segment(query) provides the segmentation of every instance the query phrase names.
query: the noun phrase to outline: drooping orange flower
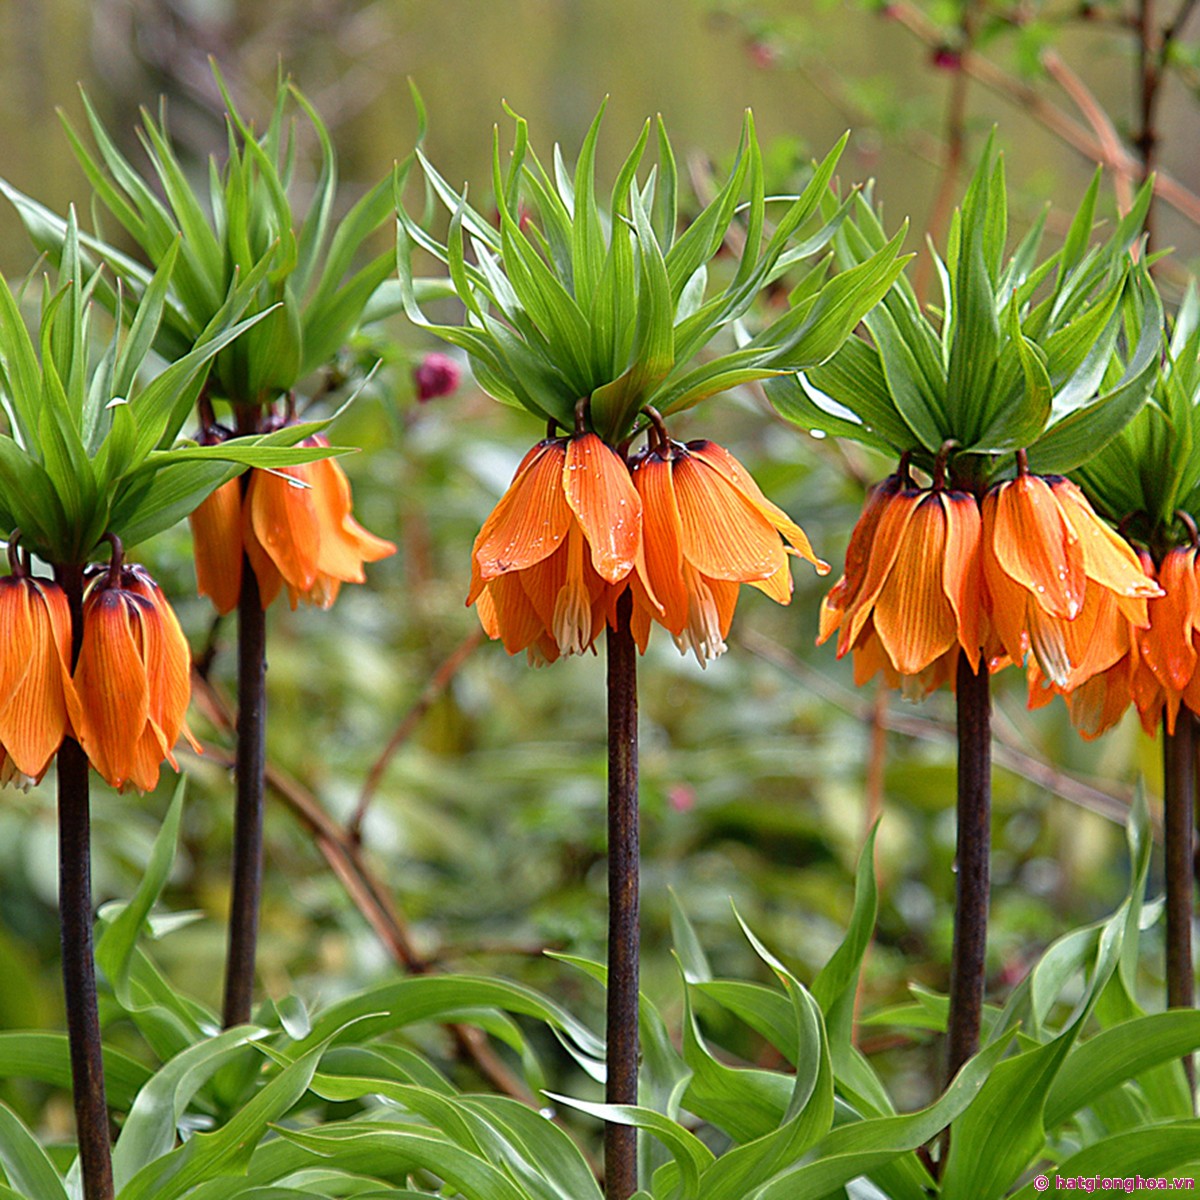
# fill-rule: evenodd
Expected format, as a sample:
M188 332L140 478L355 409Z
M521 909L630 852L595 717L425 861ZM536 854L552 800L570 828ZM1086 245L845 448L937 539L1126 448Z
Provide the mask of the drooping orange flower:
M292 609L301 601L329 609L344 582L364 583L363 563L379 561L395 552L395 544L370 533L353 518L350 483L337 461L331 458L270 471L251 469L244 493L238 479L221 486L191 515L200 594L208 594L221 614L233 611L240 591L243 547L257 578L262 605L265 609L286 585ZM327 446L329 441L318 435L300 443L306 446Z
M1031 650L1043 675L1061 689L1075 688L1085 681L1084 664L1094 674L1116 663L1126 651L1126 621L1142 629L1148 625L1147 599L1163 594L1155 582L1148 578L1131 546L1099 519L1079 489L1067 479L1022 473L990 490L983 501L982 561L991 622L1000 643L1013 660L1020 663Z
M234 478L215 490L190 514L189 521L192 528L198 593L208 597L222 616L237 608L241 584L244 549L242 533L242 481Z
M642 503L646 571L630 577L633 596L632 633L644 653L654 621L668 629L682 653L692 652L701 665L724 652L740 584L750 584L781 604L789 604L793 588L788 553L807 559L824 575L830 567L815 556L805 532L761 492L754 480L732 454L714 442L703 440L682 444L666 441L641 453L632 465L633 481Z
M190 651L173 612L157 585L142 569L127 567L119 570L116 584L108 570L94 580L84 598L82 646L74 675L74 700L72 720L78 739L95 769L112 787L124 790L130 784L144 792L156 786L163 758L177 768L173 747L181 733L198 749L183 721L190 696Z
M569 438L548 438L531 449L519 466L514 479L480 530L472 549L472 578L466 604L476 604L481 623L490 637L502 640L510 655L525 649L533 662L552 662L562 655L579 654L591 647L607 620L614 620L615 602L623 582L642 562L642 505L623 460L595 434L587 433Z
M3 781L39 781L71 727L69 714L75 697L70 673L71 627L67 598L58 585L20 573L0 579L0 746L4 751Z
M886 681L914 698L955 679L959 654L965 651L973 670L977 671L988 630L983 614L979 550L981 523L978 505L971 494L939 488L921 490L894 474L871 491L848 547L844 574L823 601L818 645L839 631L838 656L854 651L855 681L861 684L882 670Z
M1173 734L1178 712L1196 672L1197 650L1194 640L1200 597L1196 574L1196 550L1191 546L1171 548L1163 557L1157 572L1157 581L1165 595L1150 600L1148 605L1149 627L1135 634L1139 661L1153 676L1162 690L1161 707L1165 707L1168 732ZM1154 578L1153 567L1146 555L1147 574Z

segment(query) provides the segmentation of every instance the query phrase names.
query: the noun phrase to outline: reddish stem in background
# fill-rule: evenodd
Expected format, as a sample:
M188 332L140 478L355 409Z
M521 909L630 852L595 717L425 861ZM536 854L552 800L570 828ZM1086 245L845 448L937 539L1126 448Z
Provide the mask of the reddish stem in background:
M89 762L77 740L67 736L57 754L60 918L62 966L75 1117L85 1200L112 1200L114 1192L93 947L93 924L90 847ZM83 572L79 566L59 566L55 572L68 601L72 628L72 667L77 663L82 643Z

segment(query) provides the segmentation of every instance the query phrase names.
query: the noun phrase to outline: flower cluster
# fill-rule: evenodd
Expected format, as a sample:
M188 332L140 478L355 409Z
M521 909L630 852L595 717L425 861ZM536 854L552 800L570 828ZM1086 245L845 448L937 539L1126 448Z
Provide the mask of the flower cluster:
M592 432L544 439L525 456L510 486L484 524L474 543L468 605L475 604L484 630L513 654L525 649L532 662L542 663L590 649L605 625L617 626L617 601L628 590L632 598L631 632L644 653L654 623L667 629L683 653L693 652L701 665L724 652L741 582L751 584L782 604L789 603L792 591L788 552L804 557L823 573L830 569L815 556L804 532L762 494L743 466L726 450L710 441L674 443L660 425L653 425L650 444L629 462Z
M396 552L395 544L369 533L353 517L349 480L336 460L330 458L274 470L252 469L243 480L231 480L212 493L191 515L199 594L208 595L221 615L238 607L244 558L254 571L264 610L286 586L293 610L300 600L327 610L333 603L343 582L364 583L363 563L377 561ZM326 439L318 435L302 441L301 446L329 446Z
M163 758L177 767L173 749L181 734L194 744L184 719L190 696L190 651L174 613L157 584L142 567L123 565L117 552L113 565L90 572L84 596L78 658L72 671L73 630L67 595L58 583L34 577L14 559L12 574L0 580L0 780L25 785L40 780L65 738L75 737L100 775L112 786L122 790L131 785L145 792L156 786Z
M1146 732L1153 736L1164 723L1169 734L1174 732L1181 705L1200 713L1200 677L1197 673L1200 593L1195 546L1169 548L1157 566L1147 551L1138 553L1145 576L1156 581L1161 593L1147 602L1147 622L1142 624L1127 619L1118 630L1119 644L1108 647L1107 664L1067 689L1046 678L1035 662L1029 669L1029 707L1042 707L1057 694L1063 694L1073 722L1085 739L1095 739L1114 725L1133 703Z
M1063 477L1031 475L1021 462L1016 477L988 489L980 502L973 493L948 489L940 478L929 488L917 488L904 468L873 489L850 541L844 574L823 602L819 643L839 632L838 656L853 650L856 682L862 683L882 671L887 682L916 698L947 682L953 687L961 654L974 673L985 663L991 672L1030 658L1030 675L1067 695L1129 656L1139 634L1151 626L1149 608L1164 593L1130 546L1100 519L1077 486Z

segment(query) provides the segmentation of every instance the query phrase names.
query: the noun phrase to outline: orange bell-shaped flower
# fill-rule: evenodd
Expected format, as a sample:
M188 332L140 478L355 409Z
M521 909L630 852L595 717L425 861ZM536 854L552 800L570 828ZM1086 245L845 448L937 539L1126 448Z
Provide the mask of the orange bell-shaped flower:
M1125 651L1125 621L1144 629L1149 623L1146 600L1163 594L1153 579L1148 578L1131 546L1099 519L1079 489L1067 479L1022 473L990 490L983 501L983 571L992 625L1005 651L1018 663L1032 650L1042 673L1062 690L1078 686L1085 678L1080 669L1086 653L1093 674L1117 662Z
M972 670L978 670L988 629L983 615L979 549L981 525L979 508L972 494L937 487L922 491L894 474L872 490L848 546L845 572L823 602L818 644L839 631L838 656L854 651L856 682L861 684L882 670L886 681L915 698L955 679L959 652L966 652Z
M242 481L234 478L212 492L188 517L192 530L198 593L209 597L220 615L227 615L237 607L241 588L244 548L242 532Z
M351 516L352 500L348 478L333 458L271 471L255 470L251 473L243 508L243 533L247 556L257 576L263 607L267 607L286 583L292 609L301 601L327 609L332 605L343 582L364 583L363 563L377 561L396 552L395 544L369 533ZM301 445L327 446L327 440L319 436L304 440Z
M141 791L151 790L158 783L160 765L164 758L177 767L172 748L181 733L198 749L183 721L190 696L190 653L173 612L155 582L141 568L127 567L106 571L94 580L84 598L82 644L74 675L75 709L72 715L77 737L93 766L111 786L123 790L131 784Z
M216 490L191 514L199 592L210 597L221 614L236 608L241 586L243 548L258 581L262 606L266 608L286 585L293 610L300 601L329 609L344 582L364 583L364 565L394 554L396 545L367 531L352 517L352 497L348 477L334 458L271 470L251 469L244 491L240 480L231 481ZM327 439L316 435L299 444L306 446L328 446Z
M3 782L39 781L71 727L70 714L74 696L70 672L71 626L67 597L56 584L18 572L0 579L0 747L4 751Z
M548 438L533 448L519 466L513 480L477 535L472 551L472 578L466 604L475 606L488 637L501 640L511 655L525 649L533 663L551 662L562 656L587 651L613 614L619 586L642 560L642 505L623 460L595 434L587 433L568 438Z
M724 651L741 584L750 584L781 604L789 604L793 588L788 556L791 552L811 562L824 575L830 567L815 556L805 532L765 496L740 462L724 448L706 439L682 445L663 438L633 461L633 481L642 503L646 572L630 577L633 597L632 633L644 653L652 623L657 622L670 631L682 653L692 652L701 666Z

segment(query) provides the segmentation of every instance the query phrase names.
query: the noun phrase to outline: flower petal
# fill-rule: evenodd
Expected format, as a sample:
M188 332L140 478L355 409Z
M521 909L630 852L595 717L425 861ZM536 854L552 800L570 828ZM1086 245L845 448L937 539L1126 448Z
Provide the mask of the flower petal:
M473 580L467 603L471 603L482 584L507 572L523 570L547 558L557 550L565 538L571 521L571 513L564 496L562 473L567 451L560 439L543 441L527 454L509 487L483 524L472 549Z
M939 494L929 492L916 508L904 531L894 565L878 595L873 612L874 627L897 671L904 675L916 675L949 649L957 641L958 625L953 607L947 597L943 579L946 563L947 519Z
M667 461L652 453L641 458L633 467L632 478L642 502L643 546L647 579L654 596L661 605L662 612L653 616L673 635L680 635L687 620L688 600L682 577L683 558L680 517L673 481L673 460Z
M967 493L955 491L941 494L941 501L946 517L946 537L943 588L955 614L959 643L974 667L978 664L984 640L982 630L984 614L981 553L982 521L978 505L974 497Z
M682 453L673 463L673 478L680 516L681 546L684 559L705 577L738 582L765 580L785 566L787 559L778 531L754 505L720 473L699 458Z
M1007 575L1027 590L1046 614L1069 620L1077 616L1082 608L1086 583L1084 556L1078 537L1046 481L1035 475L1024 475L994 488L995 517L991 532L992 547L998 564Z
M288 585L301 593L311 588L317 577L320 529L311 487L301 486L312 479L311 463L272 471L252 470L245 501L246 523L254 538ZM245 537L248 552L251 547L251 537ZM267 592L260 575L260 590Z
M597 572L606 582L615 583L626 577L634 568L642 538L642 504L624 461L596 435L588 433L571 439L567 448L561 483L567 500L585 535L591 550L591 562Z
M791 545L797 553L815 566L819 574L827 574L831 566L816 556L806 534L788 515L765 496L749 472L729 451L715 442L704 440L687 444L689 453L723 475L728 482L763 515Z
M143 598L115 588L93 593L85 606L82 646L74 677L82 721L76 734L93 764L110 785L118 788L131 777L138 744L146 728L149 706L149 693L138 609L150 603Z
M220 614L228 614L236 608L240 591L243 560L242 507L242 484L240 479L234 479L219 487L207 497L188 518L192 530L198 593L209 597Z
M1159 597L1163 593L1152 578L1146 576L1133 549L1121 536L1098 517L1082 492L1075 484L1065 478L1057 477L1049 484L1054 496L1079 541L1083 568L1089 580L1093 580L1122 597Z

